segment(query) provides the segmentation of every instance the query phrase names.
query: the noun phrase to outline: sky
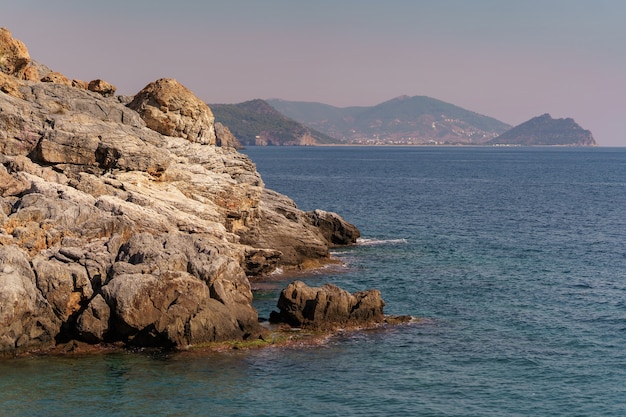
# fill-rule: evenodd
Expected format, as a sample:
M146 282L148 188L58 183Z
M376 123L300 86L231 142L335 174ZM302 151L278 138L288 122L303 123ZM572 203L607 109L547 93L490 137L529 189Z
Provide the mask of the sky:
M1 0L0 25L9 29L14 37L25 42L32 58L71 78L89 80L101 78L117 86L117 94L135 94L147 84L162 77L175 78L208 103L236 103L257 98L320 102L341 107L375 105L401 95L432 97L516 125L547 112L555 118L570 117L590 132L601 146L626 146L626 0L287 0L118 0L96 1L74 0Z

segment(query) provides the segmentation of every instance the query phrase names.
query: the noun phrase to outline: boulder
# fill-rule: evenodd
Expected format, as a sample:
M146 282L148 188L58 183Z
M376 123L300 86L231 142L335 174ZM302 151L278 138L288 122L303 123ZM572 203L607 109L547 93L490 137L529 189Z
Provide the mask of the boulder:
M43 77L42 79L41 77L41 82L48 83L60 84L68 86L72 86L72 81L66 77L66 76L58 72L51 72Z
M385 304L381 297L380 291L374 290L361 291L352 294L332 284L326 284L321 287L310 287L300 281L294 281L281 292L277 305L280 311L271 313L270 321L274 323L285 323L295 327L330 328L346 326L367 326L382 323L384 319L383 309Z
M186 346L194 343L227 340L239 340L248 338L253 334L257 337L262 331L256 322L256 313L253 309L235 309L211 298L208 287L201 281L184 272L169 272L157 276L150 274L123 274L117 276L103 288L104 297L111 307L113 326L109 330L114 338L123 340L130 344L142 346ZM247 317L241 314L243 310L247 313Z
M87 86L87 90L100 94L105 97L113 97L116 90L116 87L109 83L105 81L100 79L96 79L89 82Z
M204 144L215 145L216 140L214 126L214 117L208 106L185 87L176 80L163 78L149 84L139 92L128 106L139 113L148 127L164 135L181 137L193 142Z
M245 261L244 268L247 276L254 277L263 277L273 272L279 267L282 255L281 251L269 249L262 249L250 247L245 251Z
M0 72L21 79L23 78L25 70L30 62L30 55L24 43L18 40L13 38L11 32L5 28L0 28Z
M71 84L73 87L81 89L86 90L88 89L89 85L86 81L83 80L73 79Z

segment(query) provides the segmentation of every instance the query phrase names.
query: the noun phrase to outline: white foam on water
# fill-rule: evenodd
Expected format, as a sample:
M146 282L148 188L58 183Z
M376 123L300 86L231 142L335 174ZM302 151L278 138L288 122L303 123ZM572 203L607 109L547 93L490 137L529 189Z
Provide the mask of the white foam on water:
M358 238L357 241L357 245L362 246L368 246L387 245L391 245L404 244L408 243L408 240L404 238L396 239L386 239L364 238Z

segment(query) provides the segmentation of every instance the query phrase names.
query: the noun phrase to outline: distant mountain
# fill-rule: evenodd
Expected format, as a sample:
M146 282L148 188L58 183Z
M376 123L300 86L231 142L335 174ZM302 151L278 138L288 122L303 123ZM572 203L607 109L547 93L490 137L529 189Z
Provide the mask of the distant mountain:
M257 99L236 104L209 104L217 122L224 124L243 145L309 145L339 143L339 141L327 135L314 130L286 117L263 100Z
M319 103L285 101L276 99L266 101L284 115L346 143L442 144L446 143L481 144L491 140L511 127L497 120L430 97L422 96L401 96L372 107L349 107L341 108Z
M511 129L489 142L491 144L516 145L550 145L573 146L595 146L596 143L590 131L582 129L572 118L553 119L549 114L546 114L533 118Z

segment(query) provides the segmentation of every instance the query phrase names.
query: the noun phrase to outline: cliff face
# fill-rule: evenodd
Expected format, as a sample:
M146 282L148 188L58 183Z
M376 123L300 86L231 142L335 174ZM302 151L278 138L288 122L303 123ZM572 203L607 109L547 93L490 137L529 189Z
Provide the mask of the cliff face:
M303 213L286 197L266 189L252 162L233 148L215 146L219 140L210 109L176 80L162 79L150 84L134 97L113 97L114 87L106 82L65 82L66 77L46 77L47 82L30 80L44 67L12 56L24 50L5 46L13 41L8 30L1 30L0 103L0 337L0 352L44 348L73 338L87 342L116 341L142 346L181 346L210 341L253 338L263 333L251 304L252 296L248 276L267 274L277 267L296 268L328 262L330 244L355 243L359 231L331 212Z
M564 146L595 146L596 143L590 131L584 129L580 126L571 118L557 119L553 119L548 113L534 118L513 128L489 142L495 144L520 145L530 146L537 145L541 145L551 146L555 145Z

